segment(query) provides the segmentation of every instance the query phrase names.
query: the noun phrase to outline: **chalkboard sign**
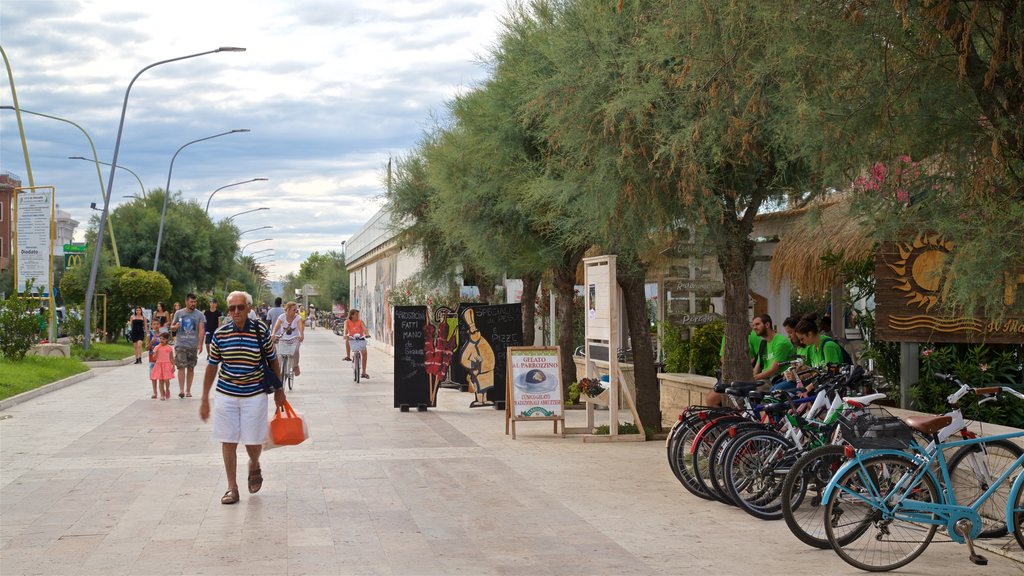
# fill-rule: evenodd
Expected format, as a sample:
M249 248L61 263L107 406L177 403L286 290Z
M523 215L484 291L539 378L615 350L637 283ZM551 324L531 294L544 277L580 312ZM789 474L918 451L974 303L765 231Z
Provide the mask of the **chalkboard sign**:
M452 377L457 381L466 383L477 396L476 406L484 400L504 403L506 391L506 362L508 346L518 346L522 344L522 319L521 304L500 305L460 304L458 311L459 323L459 348L453 361Z
M409 406L430 406L430 386L425 361L425 327L427 323L427 308L423 306L396 306L394 314L394 407Z

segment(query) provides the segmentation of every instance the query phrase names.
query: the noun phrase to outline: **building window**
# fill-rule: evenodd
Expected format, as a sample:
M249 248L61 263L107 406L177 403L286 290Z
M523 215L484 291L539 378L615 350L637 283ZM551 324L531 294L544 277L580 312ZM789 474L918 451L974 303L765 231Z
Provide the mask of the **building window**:
M0 202L0 221L1 223L4 219L4 213L3 206L3 202Z
M4 238L0 235L0 258L4 258L4 249L3 242Z

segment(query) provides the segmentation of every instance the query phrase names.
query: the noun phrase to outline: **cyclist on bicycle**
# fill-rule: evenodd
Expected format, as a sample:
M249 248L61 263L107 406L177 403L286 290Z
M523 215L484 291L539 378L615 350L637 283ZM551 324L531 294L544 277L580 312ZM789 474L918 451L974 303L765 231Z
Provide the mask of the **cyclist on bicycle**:
M345 324L344 336L346 349L346 354L345 361L351 361L351 350L349 341L351 337L356 335L367 336L368 332L365 324L360 318L359 310L355 309L351 309ZM361 350L362 366L362 378L370 378L366 372L367 360L367 349Z
M288 302L285 307L285 313L278 317L271 332L276 341L281 341L295 346L292 356L292 361L294 364L294 373L296 376L300 375L299 360L300 344L304 339L304 327L297 310L297 304L294 302Z

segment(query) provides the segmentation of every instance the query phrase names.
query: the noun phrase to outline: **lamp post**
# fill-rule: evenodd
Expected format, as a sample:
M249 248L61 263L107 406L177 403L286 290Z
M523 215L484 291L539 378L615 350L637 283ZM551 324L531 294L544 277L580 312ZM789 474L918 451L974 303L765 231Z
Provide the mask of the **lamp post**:
M179 147L172 157L168 172L167 183L164 190L165 194L162 208L160 221L153 266L153 271L157 271L158 267L167 207L170 194L170 182L174 163L178 154L185 148L193 144L234 133L249 132L249 129L236 129L232 130L191 141Z
M219 191L223 189L244 184L259 181L267 181L267 178L260 177L247 180L226 185L216 189L209 195L208 201L206 205L205 212L208 214L210 203L214 195Z
M85 129L76 123L67 119L42 113L32 111L25 109L15 109L14 106L6 105L0 108L56 120L69 124L81 131L88 141L92 150L94 160L89 160L83 157L81 159L96 163L96 170L102 199L105 198L107 194L103 187L102 173L100 171L98 158L94 143L91 137ZM111 236L112 250L115 260L115 265L120 266L120 263L112 224L108 222L108 229Z
M156 62L141 69L131 80L125 93L115 144L106 190L112 190L116 169L128 100L133 84L143 73L151 68L164 64L220 52L243 52L246 48L232 47L221 47L217 49ZM84 321L86 334L82 347L88 351L91 341L90 312L95 290L95 286L100 256L100 250L94 249L89 279L86 291ZM100 215L100 221L97 231L97 248L102 245L104 229L109 208L109 193L104 198L104 208Z
M240 212L232 215L226 218L226 221L231 222L235 217L246 214L259 211L268 210L270 209L267 207L261 207L252 209Z
M239 233L239 237L242 235L255 231L266 229L270 229L274 227L270 225L268 225L260 227L251 229Z
M118 165L117 168L126 171L134 176L140 186L140 189L143 197L146 197L146 190L138 174L123 165ZM108 166L112 165L109 163L96 160L91 160L81 156L72 156L67 159L78 160L82 160Z
M248 243L241 248L240 253L240 257L245 255L244 254L244 250L249 246L255 244L274 240L271 238L264 238L264 239L253 241Z

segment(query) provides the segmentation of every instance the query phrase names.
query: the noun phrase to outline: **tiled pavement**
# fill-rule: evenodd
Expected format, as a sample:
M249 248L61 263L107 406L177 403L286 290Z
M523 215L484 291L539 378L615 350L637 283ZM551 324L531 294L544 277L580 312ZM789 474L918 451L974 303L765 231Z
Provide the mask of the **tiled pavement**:
M0 575L41 574L269 574L687 574L859 574L828 551L809 550L792 537L781 522L760 522L736 510L701 501L684 492L666 467L662 443L583 444L579 439L553 437L548 423L521 424L515 441L504 435L502 412L467 408L471 396L443 389L436 411L401 413L391 407L391 358L371 349L370 380L354 385L348 363L340 363L340 339L327 331L309 332L303 351L303 373L289 399L309 418L313 439L300 446L277 449L263 455L264 489L253 497L244 491L244 452L239 452L242 501L233 507L219 504L225 485L219 446L209 439L209 426L197 418L199 381L190 400L152 401L144 367L131 365L107 371L95 378L0 412L0 455ZM903 574L947 574L959 571L988 574L1023 574L1022 565L991 554L988 568L974 569L961 545L935 544ZM570 412L571 420L582 420L583 412Z

